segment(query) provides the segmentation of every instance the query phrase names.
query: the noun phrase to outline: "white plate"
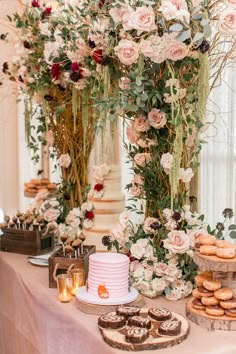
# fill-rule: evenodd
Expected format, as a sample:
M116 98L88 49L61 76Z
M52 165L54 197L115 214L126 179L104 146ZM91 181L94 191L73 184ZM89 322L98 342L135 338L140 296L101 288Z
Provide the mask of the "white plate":
M129 303L136 300L138 296L138 292L135 288L131 287L128 295L115 299L109 299L111 298L106 299L102 299L98 297L96 297L90 294L86 291L86 286L84 286L76 290L76 297L77 299L87 303L98 305L118 305L122 304Z
M29 258L28 261L32 264L37 266L41 266L48 267L48 265L49 265L47 260L37 259L33 258Z

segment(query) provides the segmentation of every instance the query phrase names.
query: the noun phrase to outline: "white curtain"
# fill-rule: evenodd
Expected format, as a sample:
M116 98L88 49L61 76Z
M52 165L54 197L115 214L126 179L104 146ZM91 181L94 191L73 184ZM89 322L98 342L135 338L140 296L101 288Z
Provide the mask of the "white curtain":
M213 91L210 97L208 106L207 119L209 122L209 127L202 137L208 142L203 147L201 155L200 164L199 192L200 198L199 208L201 213L205 215L208 222L214 227L216 223L223 220L222 211L226 208L232 208L236 214L236 121L236 65L227 68L223 75L222 84Z

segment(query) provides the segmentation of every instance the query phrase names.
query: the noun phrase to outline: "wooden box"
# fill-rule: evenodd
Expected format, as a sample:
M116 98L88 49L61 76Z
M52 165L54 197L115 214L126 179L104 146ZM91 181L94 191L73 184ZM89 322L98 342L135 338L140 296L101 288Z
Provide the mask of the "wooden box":
M77 258L73 258L63 257L59 255L62 253L62 249L60 249L53 254L52 255L49 259L49 287L52 288L57 288L56 277L58 274L62 274L67 272L68 268L73 269L83 269L85 273L85 281L87 278L88 273L89 257L90 255L96 252L96 247L93 245L87 245L83 246L83 253Z
M0 236L1 242L1 250L4 251L22 254L29 255L39 255L47 253L53 250L54 246L54 234L49 232L45 236L44 231L33 231L21 229L3 228L2 229L3 234L4 235Z

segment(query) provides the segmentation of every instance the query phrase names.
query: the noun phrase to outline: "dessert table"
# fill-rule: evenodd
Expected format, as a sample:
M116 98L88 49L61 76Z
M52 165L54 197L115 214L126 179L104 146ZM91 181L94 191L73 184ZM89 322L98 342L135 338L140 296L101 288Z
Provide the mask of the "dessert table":
M26 256L12 253L0 252L0 354L72 354L76 353L95 354L129 353L128 352L113 348L104 342L97 327L97 315L86 314L82 312L75 306L74 301L63 304L58 301L57 290L48 288L48 268L36 266L29 263ZM160 350L165 354L212 354L236 354L235 332L219 331L213 331L209 332L190 321L190 332L188 338L177 346ZM156 299L145 299L146 307L163 306L175 312L185 315L185 300L172 302L160 297ZM146 354L153 351L141 351Z

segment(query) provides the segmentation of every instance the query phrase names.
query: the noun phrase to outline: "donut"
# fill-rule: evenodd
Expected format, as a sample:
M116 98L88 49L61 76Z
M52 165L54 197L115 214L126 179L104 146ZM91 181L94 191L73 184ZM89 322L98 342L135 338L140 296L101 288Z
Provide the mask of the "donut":
M200 253L204 255L216 255L217 247L212 245L204 245L200 247Z
M148 329L139 327L138 327L133 326L127 329L125 336L125 340L130 343L140 343L144 342L149 336L149 332Z
M216 255L218 257L226 259L230 259L235 257L235 249L233 248L217 248Z
M161 307L159 308L152 308L148 310L148 315L152 318L157 321L165 321L171 319L172 315L170 311L166 308Z
M50 183L49 179L45 178L43 178L40 180L41 184L45 184L46 185Z
M236 309L235 308L233 309L226 309L225 311L225 315L231 317L236 318Z
M221 248L227 248L231 246L232 245L228 242L224 240L216 240L216 244L215 242L216 247Z
M229 288L222 288L220 289L219 289L214 292L214 296L219 300L223 300L223 301L232 299L233 295L233 291Z
M198 310L205 310L205 304L204 306L200 299L196 298L192 301L192 304L193 308L197 309Z
M213 291L215 291L221 288L222 285L220 281L218 280L211 279L207 279L203 281L203 287L208 290Z
M30 183L35 184L39 185L38 184L40 185L41 183L40 179L31 179Z
M217 305L214 306L214 305L210 306L206 306L205 311L208 315L215 316L220 316L224 315L224 309Z
M199 293L198 288L194 288L196 289L193 289L192 293L193 297L197 299L201 299L202 297L203 296Z
M214 295L214 292L208 290L202 287L197 288L193 289L192 294L195 298L201 299L203 297L210 297Z
M102 328L117 329L123 327L126 323L125 317L114 314L107 314L105 315L101 315L98 319L98 325L102 327Z
M198 241L198 243L199 241L201 245L214 245L216 241L216 240L215 236L209 235L205 235L203 234L199 236Z
M206 306L214 305L218 305L219 304L219 300L217 299L213 296L211 297L202 297L201 300L202 304Z
M128 319L128 325L131 326L140 327L150 329L151 327L151 321L147 318L145 318L141 316L133 316Z
M50 189L54 189L52 190L56 189L55 190L57 189L57 185L53 183L49 183L48 185L47 183L47 188Z
M230 309L236 309L236 299L234 296L232 299L223 301L220 301L220 306L225 309L227 310Z
M203 281L207 279L211 279L212 277L212 273L210 272L206 272L196 275L194 279L197 286L201 286L199 287L203 286Z

